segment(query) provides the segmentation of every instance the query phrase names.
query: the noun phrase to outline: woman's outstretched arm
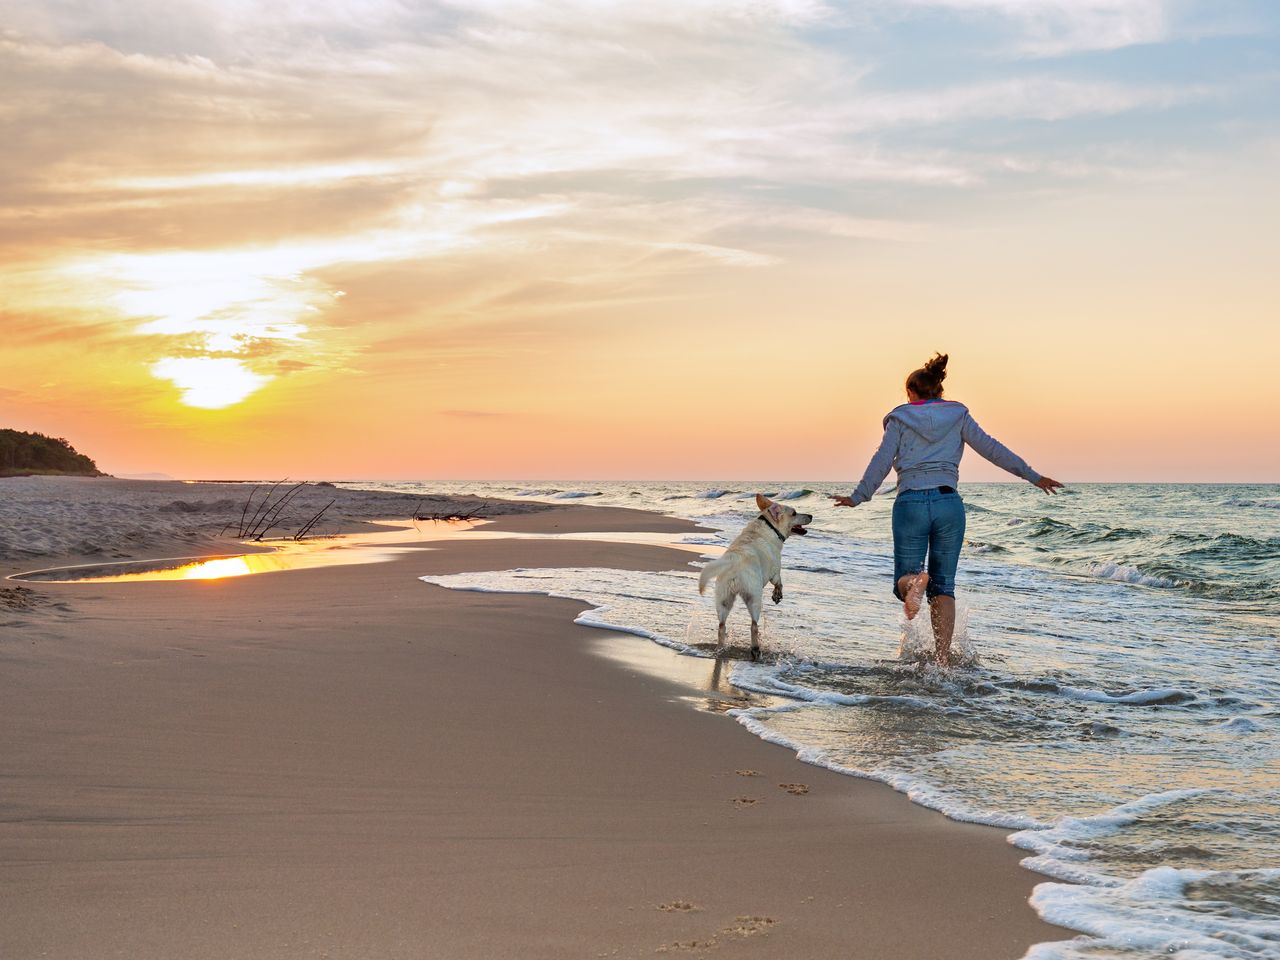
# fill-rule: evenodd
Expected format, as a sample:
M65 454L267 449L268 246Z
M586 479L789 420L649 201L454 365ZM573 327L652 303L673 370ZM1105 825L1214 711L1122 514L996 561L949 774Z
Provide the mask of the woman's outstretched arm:
M1007 471L1035 485L1047 493L1054 493L1062 484L1035 471L1020 457L981 428L970 414L966 414L961 426L961 434L964 442L986 459Z
M889 419L885 425L884 435L863 476L851 497L844 498L840 497L834 498L837 506L855 506L870 499L884 480L892 466L897 453L901 434L901 426L896 419Z

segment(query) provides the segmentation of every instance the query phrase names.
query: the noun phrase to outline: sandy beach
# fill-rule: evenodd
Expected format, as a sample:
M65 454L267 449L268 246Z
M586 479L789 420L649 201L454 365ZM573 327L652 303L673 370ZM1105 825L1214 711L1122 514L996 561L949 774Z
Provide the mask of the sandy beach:
M0 956L7 958L495 958L640 957L663 953L733 957L1017 958L1033 943L1071 936L1038 920L1026 901L1037 880L999 830L948 821L883 786L806 765L708 709L710 662L682 661L642 640L572 624L582 605L569 600L452 591L421 583L420 575L533 566L590 566L658 570L685 566L694 554L645 544L579 540L471 538L464 532L374 563L197 582L2 585L0 600L0 752ZM0 482L0 573L86 560L226 551L215 532L241 493L177 484L27 479ZM490 532L680 531L693 525L648 513L605 508L486 503ZM410 513L402 497L344 494L343 524Z

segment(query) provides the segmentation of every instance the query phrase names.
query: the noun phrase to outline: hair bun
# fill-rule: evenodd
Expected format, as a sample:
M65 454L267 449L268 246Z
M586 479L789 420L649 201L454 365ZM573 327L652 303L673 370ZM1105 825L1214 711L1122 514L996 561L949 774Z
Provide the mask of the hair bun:
M906 385L908 392L922 399L938 399L942 397L943 391L942 384L945 378L948 355L940 353L936 354L920 368L912 372L907 378Z

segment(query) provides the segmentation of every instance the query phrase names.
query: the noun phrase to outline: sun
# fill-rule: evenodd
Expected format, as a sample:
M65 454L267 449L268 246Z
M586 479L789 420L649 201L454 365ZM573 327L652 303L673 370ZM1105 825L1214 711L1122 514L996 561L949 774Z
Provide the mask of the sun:
M230 358L197 357L193 358L165 358L155 363L151 369L156 377L172 381L181 391L181 402L188 406L205 409L221 409L240 402L274 378L249 371L241 360Z

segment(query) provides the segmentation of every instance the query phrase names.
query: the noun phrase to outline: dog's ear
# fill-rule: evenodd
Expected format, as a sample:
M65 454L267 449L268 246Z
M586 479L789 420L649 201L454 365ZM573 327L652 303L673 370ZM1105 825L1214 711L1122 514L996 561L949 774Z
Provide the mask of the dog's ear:
M755 498L758 509L762 511L766 511L772 503L767 497L757 494Z

